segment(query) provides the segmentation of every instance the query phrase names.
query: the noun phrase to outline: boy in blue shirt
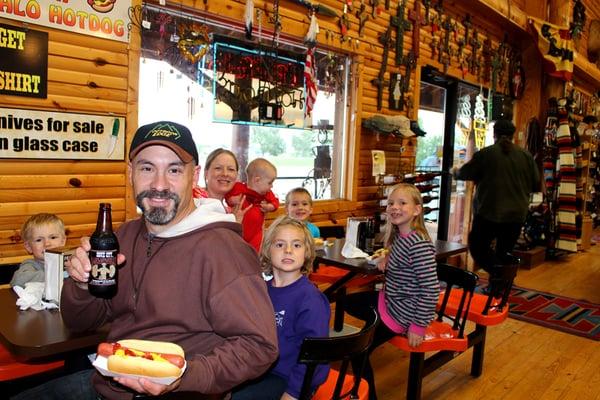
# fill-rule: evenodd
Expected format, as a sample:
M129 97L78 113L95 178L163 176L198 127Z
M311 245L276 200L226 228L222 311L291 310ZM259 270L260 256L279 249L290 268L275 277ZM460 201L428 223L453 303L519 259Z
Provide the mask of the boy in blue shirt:
M310 193L305 188L299 187L291 190L286 194L285 203L285 209L288 216L295 219L303 222L309 230L313 238L320 238L320 231L318 227L309 221L313 209L312 206L312 199Z

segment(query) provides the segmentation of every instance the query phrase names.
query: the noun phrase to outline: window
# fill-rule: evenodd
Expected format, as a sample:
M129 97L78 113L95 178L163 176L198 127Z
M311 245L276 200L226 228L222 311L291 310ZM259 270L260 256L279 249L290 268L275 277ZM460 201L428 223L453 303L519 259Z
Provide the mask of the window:
M282 100L284 119L269 118L274 109L253 109L249 118L242 119L223 104L222 90L227 90L227 96L237 96L243 99L235 87L223 85L215 91L215 76L217 86L224 73L215 69L214 50L220 40L214 40L206 54L196 65L169 60L166 51L162 51L163 60L157 59L157 51L147 47L157 47L156 40L142 40L143 50L140 66L139 101L139 125L162 119L172 120L189 127L195 138L202 167L207 155L216 148L221 147L232 150L238 157L240 164L240 180L245 178L244 168L248 161L258 157L266 158L276 165L278 172L273 191L282 201L291 187L304 186L310 191L314 199L333 199L342 197L344 178L342 174L344 159L348 74L350 63L346 57L334 54L315 53L319 89L311 117L304 119L304 108L291 107L290 96ZM280 46L286 54L295 55L303 71L305 47L288 43ZM230 26L226 36L223 27L211 27L214 37L235 37L238 44L243 36L242 32L233 32ZM297 90L293 98L298 99L299 95ZM198 185L204 186L203 177Z

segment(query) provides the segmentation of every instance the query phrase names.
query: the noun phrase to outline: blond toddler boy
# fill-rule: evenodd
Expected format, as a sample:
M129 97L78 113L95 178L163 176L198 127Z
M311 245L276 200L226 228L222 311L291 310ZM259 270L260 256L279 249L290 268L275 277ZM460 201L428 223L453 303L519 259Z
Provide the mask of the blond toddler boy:
M45 250L64 246L66 242L66 237L64 223L59 217L53 214L45 213L41 213L31 216L23 225L21 231L25 249L34 258L24 260L14 274L10 284L12 286L19 286L24 287L27 282L45 282L44 257Z

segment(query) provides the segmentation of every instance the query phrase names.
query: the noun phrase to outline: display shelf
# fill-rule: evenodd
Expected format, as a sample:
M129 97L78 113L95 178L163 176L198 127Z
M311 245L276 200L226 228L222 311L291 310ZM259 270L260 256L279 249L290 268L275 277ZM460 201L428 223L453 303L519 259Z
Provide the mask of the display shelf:
M427 221L433 222L437 222L439 209L439 195L440 185L438 181L442 173L439 171L434 172L428 171L424 172L416 171L416 172L396 177L392 180L385 181L381 178L379 186L379 199L381 208L387 206L387 197L391 188L400 183L410 183L415 185L421 193L424 207L424 216ZM434 218L431 214L435 214Z

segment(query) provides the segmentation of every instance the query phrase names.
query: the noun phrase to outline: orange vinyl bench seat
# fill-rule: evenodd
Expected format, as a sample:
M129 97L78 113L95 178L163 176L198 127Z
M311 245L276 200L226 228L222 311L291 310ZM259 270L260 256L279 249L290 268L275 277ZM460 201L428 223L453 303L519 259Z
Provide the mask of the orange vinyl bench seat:
M319 387L313 396L311 400L331 400L331 396L334 391L340 373L336 369L331 368L326 381L322 384ZM364 400L368 400L369 396L369 387L367 382L363 379L361 379L358 389L357 395L357 399ZM341 393L350 393L354 384L354 377L351 375L346 375L343 382Z
M498 309L501 299L494 298L490 306L487 314L483 313L488 299L488 295L477 293L475 293L472 298L470 307L467 315L467 319L479 325L488 326L495 326L505 321L508 317L508 305L505 305L500 312ZM453 290L450 294L447 307L448 312L455 314L459 303L461 294L459 290ZM444 292L441 292L438 302L438 307L440 306L443 299Z
M0 382L8 381L33 375L61 368L64 366L64 360L37 362L33 361L23 362L18 361L4 346L0 345Z
M455 330L447 323L434 320L426 329L425 338L421 345L414 347L409 346L407 337L402 335L395 336L387 342L406 352L431 352L443 350L448 351L465 352L468 348L468 341L466 337L459 337L459 332Z

